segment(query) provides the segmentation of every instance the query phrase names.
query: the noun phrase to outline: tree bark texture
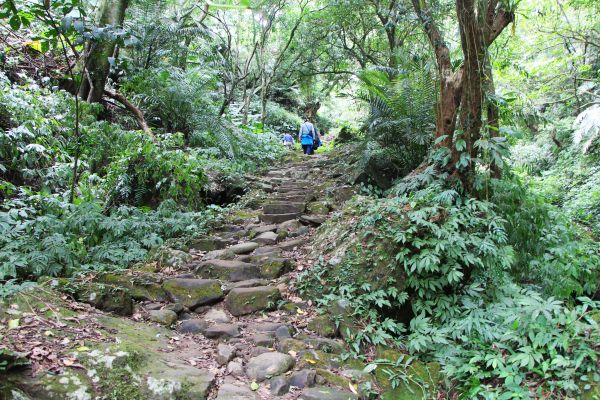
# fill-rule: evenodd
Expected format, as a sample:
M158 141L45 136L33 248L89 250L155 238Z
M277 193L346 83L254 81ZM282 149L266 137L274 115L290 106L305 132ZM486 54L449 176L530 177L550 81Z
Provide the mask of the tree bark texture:
M115 47L115 42L103 39L99 42L88 45L88 52L87 71L86 76L83 81L79 93L80 97L90 102L100 102L104 93L104 89L110 68L109 57L112 57ZM116 27L122 27L125 15L125 11L128 5L128 0L102 0L99 5L96 17L96 22L99 27L111 26Z

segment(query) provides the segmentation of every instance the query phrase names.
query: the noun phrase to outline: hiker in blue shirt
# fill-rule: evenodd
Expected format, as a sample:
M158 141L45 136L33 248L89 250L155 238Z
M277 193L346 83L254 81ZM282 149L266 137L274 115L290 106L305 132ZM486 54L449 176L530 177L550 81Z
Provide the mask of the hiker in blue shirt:
M282 141L283 145L291 149L294 145L294 138L288 133L286 133L283 137Z
M299 131L298 138L303 148L304 154L309 155L313 154L313 146L315 141L316 135L316 131L314 125L307 118L301 126Z

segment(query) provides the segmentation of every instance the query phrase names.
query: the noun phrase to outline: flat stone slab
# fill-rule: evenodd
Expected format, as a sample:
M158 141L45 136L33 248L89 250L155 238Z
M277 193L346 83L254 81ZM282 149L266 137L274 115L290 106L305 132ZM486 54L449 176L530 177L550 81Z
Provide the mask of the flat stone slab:
M202 251L210 251L219 250L223 249L232 244L231 240L227 240L222 238L216 237L211 237L207 238L200 238L192 241L189 248L196 249Z
M304 389L298 399L301 400L358 400L358 396L353 393L340 390L324 386L314 386L316 387L308 388Z
M261 234L267 232L276 230L278 226L275 224L270 224L268 225L260 225L249 227L249 230L253 231L257 234Z
M231 251L236 254L248 254L255 250L256 248L260 247L260 244L253 242L243 242L245 243L240 243L235 245L228 248L229 251Z
M169 326L177 321L177 313L171 310L164 309L162 310L153 310L149 311L149 319L154 322L156 322L162 325Z
M227 293L232 290L238 288L247 288L263 286L268 286L269 282L267 280L263 279L251 279L249 280L241 281L237 282L233 282L227 285L224 290Z
M205 400L214 383L216 375L211 371L200 369L190 366L175 364L162 366L152 371L145 379L146 390L150 393L148 399L170 399L179 398Z
M180 303L184 306L190 308L194 308L198 306L213 303L223 298L223 293L219 281L210 279L193 279L175 278L164 282L163 287L173 300Z
M278 247L285 251L293 250L295 248L301 246L305 243L305 241L301 239L295 239L297 240L292 240L280 243Z
M205 321L209 321L219 323L229 323L231 320L229 316L222 310L213 308L208 311L202 316Z
M204 329L203 332L204 336L211 339L230 338L239 337L240 335L239 325L235 324L217 324Z
M258 248L252 253L254 257L255 256L275 255L279 255L282 251L281 248L273 246L265 246L263 247Z
M220 386L218 392L217 396L215 400L258 400L259 398L257 394L250 389L249 384L244 383L235 381L226 377L225 383Z
M290 220L299 218L302 214L299 212L293 212L295 213L275 214L261 214L259 217L261 221L267 223L272 224L276 224Z
M206 321L197 319L190 319L184 321L179 325L178 330L183 333L199 333L208 328L210 324Z
M272 310L276 308L277 301L281 299L281 293L277 287L267 286L261 286L263 287L239 288L231 290L225 299L225 304L227 308L232 315L237 316L248 314L258 311L265 310Z
M235 260L208 260L199 265L196 270L196 275L209 279L218 279L226 281L235 282L261 278L260 269L256 265Z
M301 215L300 220L314 226L319 226L325 222L326 218L325 216L317 215Z
M266 214L280 214L293 213L304 212L306 206L304 202L283 202L279 201L277 202L272 202L263 205L263 212Z
M252 240L263 245L271 245L276 244L278 240L278 236L275 232L269 231L261 234Z
M248 377L259 382L263 381L268 378L283 374L293 368L295 363L294 358L289 355L277 352L270 352L261 354L249 360L246 370Z

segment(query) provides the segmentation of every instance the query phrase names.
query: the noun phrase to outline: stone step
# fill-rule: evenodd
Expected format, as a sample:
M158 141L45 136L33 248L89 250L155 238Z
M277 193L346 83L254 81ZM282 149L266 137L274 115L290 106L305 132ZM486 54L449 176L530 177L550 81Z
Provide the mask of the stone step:
M225 298L225 306L232 315L239 316L248 314L259 311L268 310L274 310L277 305L277 301L281 299L281 293L277 287L269 286L261 286L263 287L241 288L232 289Z
M271 197L272 201L291 202L306 202L308 198L306 195L283 195L279 196L275 196Z
M263 205L263 214L281 214L296 213L300 213L305 211L306 205L304 202L291 202L273 201Z
M274 214L261 214L259 217L261 221L270 224L282 223L283 222L299 218L303 214L299 212L294 213Z
M299 400L357 400L358 396L352 392L348 392L324 386L316 386L311 388L305 388L300 395Z
M203 305L215 303L223 298L223 292L220 284L217 280L207 279L198 279L176 278L168 280L163 283L163 288L170 296L173 301L178 302L191 309Z
M248 254L250 253L260 246L258 243L252 242L244 242L232 246L227 249L227 250L239 255L242 254Z
M326 216L320 215L302 215L300 218L301 221L317 227L324 223L326 219Z
M236 260L217 260L219 259L202 262L196 269L196 275L208 279L217 279L225 281L236 282L262 278L259 267L256 265Z
M261 234L253 239L254 242L259 243L263 245L272 245L277 243L278 239L278 235L272 231L268 231Z

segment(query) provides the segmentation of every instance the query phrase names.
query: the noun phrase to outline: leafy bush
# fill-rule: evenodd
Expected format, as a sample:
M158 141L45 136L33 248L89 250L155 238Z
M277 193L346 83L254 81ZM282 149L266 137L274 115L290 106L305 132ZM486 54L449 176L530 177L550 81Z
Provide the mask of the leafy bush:
M530 386L536 385L536 395L570 396L581 393L586 383L595 384L598 361L598 326L592 317L600 307L600 303L581 296L574 302L572 293L594 295L600 267L596 244L577 236L557 219L549 208L521 187L505 182L498 182L493 186L494 202L463 197L433 179L426 188L394 197L380 198L357 197L337 220L321 228L319 240L324 242L319 254L332 252L332 258L345 256L333 264L320 266L301 275L297 283L301 290L324 293L323 303L343 298L351 302L359 327L349 338L355 352L359 353L365 344L393 343L422 358L438 361L455 386L454 391L468 398L530 398ZM539 385L539 375L545 378Z
M0 212L0 281L10 278L29 279L44 275L55 276L67 276L80 271L123 269L133 263L146 260L149 251L163 245L167 239L191 236L204 232L208 224L220 215L220 209L212 207L200 212L182 212L173 201L165 201L154 211L125 206L116 208L106 216L100 204L93 202L86 202L75 205L66 203L55 196L34 195L22 200L6 202Z
M287 110L278 104L270 101L267 105L267 118L266 120L267 128L274 131L275 133L280 134L290 133L295 137L303 121L299 116Z

